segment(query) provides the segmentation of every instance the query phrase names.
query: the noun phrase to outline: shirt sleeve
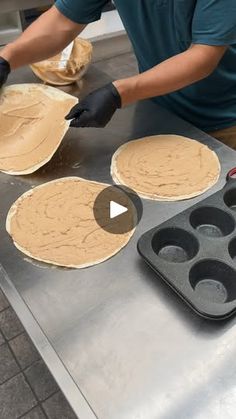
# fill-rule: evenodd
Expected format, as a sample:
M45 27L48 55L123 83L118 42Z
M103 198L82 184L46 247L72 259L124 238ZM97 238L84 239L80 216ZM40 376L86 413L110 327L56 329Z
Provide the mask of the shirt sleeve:
M95 21L100 19L103 7L108 3L108 0L57 0L55 3L56 8L65 16L69 19L77 23L83 24L87 24Z
M195 44L200 44L226 46L236 44L236 0L197 0L192 23L192 42Z

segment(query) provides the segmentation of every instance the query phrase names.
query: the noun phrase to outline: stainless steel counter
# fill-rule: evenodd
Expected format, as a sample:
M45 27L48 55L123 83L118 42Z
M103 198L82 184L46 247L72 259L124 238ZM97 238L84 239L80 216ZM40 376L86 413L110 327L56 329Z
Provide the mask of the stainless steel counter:
M222 165L221 179L208 195L224 185L226 172L236 163L236 153L166 111L147 101L118 112L105 130L91 129L70 130L63 143L51 162L32 176L16 177L0 174L0 258L2 266L0 273L0 285L79 418L84 419L178 419L227 419L236 417L236 394L235 387L236 365L236 339L235 318L222 323L210 322L200 318L194 313L165 285L157 279L154 273L140 258L136 250L137 240L143 232L169 218L202 198L176 203L156 203L144 200L144 213L135 235L127 247L109 261L88 269L80 270L61 269L33 261L21 254L13 245L5 230L5 219L9 207L18 196L33 186L62 176L77 175L89 179L111 182L109 167L112 154L123 143L131 139L153 134L166 133L182 134L200 140L216 150ZM27 69L14 75L10 80L34 80ZM93 79L102 84L107 79L104 74L95 72L86 78L90 84Z

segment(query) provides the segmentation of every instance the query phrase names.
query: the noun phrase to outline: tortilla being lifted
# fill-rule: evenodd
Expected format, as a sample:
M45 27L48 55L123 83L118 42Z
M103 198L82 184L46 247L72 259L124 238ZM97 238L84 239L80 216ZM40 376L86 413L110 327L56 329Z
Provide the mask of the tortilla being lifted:
M70 122L64 119L66 115L73 106L78 103L78 99L55 88L37 84L22 84L20 85L14 85L4 88L0 96L0 171L13 175L25 175L34 172L50 160L60 144L69 127Z
M49 182L39 186L23 194L12 206L7 216L6 229L11 236L16 247L28 256L41 261L57 265L78 268L82 268L94 265L104 261L116 254L128 243L135 230L122 234L112 234L99 227L94 217L93 206L97 195L110 185L89 181L75 177L68 177ZM99 208L101 215L100 224L104 216L104 225L107 221L104 215L106 212L102 201ZM119 224L119 216L116 220Z
M114 181L118 184L122 184L136 191L141 197L149 199L164 201L176 201L195 197L203 193L209 189L217 182L220 172L220 164L217 155L205 145L197 141L176 135L157 135L128 142L120 147L113 156L111 167L111 174Z

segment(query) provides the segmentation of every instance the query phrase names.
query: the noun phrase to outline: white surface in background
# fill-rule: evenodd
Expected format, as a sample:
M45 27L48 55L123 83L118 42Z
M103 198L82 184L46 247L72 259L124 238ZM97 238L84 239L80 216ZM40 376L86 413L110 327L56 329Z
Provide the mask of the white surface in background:
M121 20L116 10L112 11L103 13L101 19L88 25L81 34L82 37L86 39L92 40L96 39L96 40L109 37L114 36L125 31Z

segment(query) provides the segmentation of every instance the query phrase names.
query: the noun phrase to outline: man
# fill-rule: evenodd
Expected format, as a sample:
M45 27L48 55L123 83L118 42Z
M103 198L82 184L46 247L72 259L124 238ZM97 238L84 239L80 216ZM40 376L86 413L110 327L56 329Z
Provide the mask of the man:
M71 127L104 127L118 108L142 99L153 98L158 103L230 145L236 148L236 0L115 0L115 4L132 43L139 64L140 74L129 78L118 80L93 92L71 110L67 118L72 120ZM109 0L57 0L54 6L29 27L16 41L8 45L1 51L0 72L0 85L5 82L11 69L42 60L58 53L79 34L80 34L87 24L100 18L102 9Z

